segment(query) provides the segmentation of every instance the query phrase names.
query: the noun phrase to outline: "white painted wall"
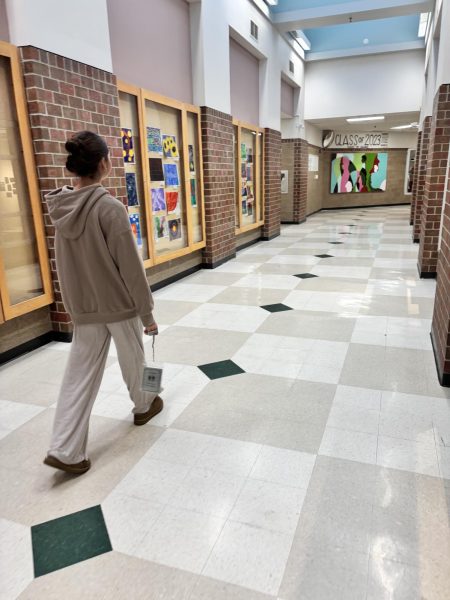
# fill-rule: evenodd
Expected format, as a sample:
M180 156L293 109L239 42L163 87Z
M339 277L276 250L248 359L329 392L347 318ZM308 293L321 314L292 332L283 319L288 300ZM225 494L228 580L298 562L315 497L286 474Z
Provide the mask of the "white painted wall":
M306 67L305 88L306 92L304 118L309 119L356 116L389 113L419 111L421 106L425 51L413 51L392 53L388 55L364 56L307 63Z
M260 59L260 89L259 126L280 130L281 73L283 72L304 90L304 62L288 42L280 35L267 18L255 5L251 0L204 0L191 3L191 49L193 70L194 104L205 105L231 115L230 88L229 74L230 70L229 39L230 34ZM256 42L250 35L250 19L255 22L259 29L259 38ZM302 120L303 112L303 94L299 94L296 110L298 120ZM295 76L289 74L289 59L294 62Z
M29 45L55 53L107 71L112 71L112 64L106 0L77 0L73 2L66 0L6 0L6 5L11 43L18 46ZM127 35L132 39L132 32L126 31Z

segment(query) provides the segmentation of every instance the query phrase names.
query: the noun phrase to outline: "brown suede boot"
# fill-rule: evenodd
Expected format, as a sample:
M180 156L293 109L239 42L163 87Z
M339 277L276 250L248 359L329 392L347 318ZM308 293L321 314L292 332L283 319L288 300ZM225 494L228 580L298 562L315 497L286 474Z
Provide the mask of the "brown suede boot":
M148 411L144 413L138 413L134 414L134 424L138 426L145 424L162 411L164 406L163 401L158 395L152 403Z

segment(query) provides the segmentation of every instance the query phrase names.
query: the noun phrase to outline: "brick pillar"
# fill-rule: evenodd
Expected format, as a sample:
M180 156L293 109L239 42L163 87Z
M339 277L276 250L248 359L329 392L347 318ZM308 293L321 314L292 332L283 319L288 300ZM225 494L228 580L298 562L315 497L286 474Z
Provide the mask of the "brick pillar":
M437 269L437 283L431 334L440 384L450 387L450 152L447 179L447 188L445 196L445 202L440 250L439 255Z
M421 218L425 186L430 135L431 125L431 116L427 116L424 120L423 124L421 144L420 161L418 165L417 176L417 183L415 199L414 221L413 232L413 239L414 243L419 243L420 239Z
M69 183L71 175L64 168L67 155L63 145L73 132L86 129L97 132L105 138L109 146L113 169L107 183L111 193L126 203L125 177L122 157L118 95L116 77L112 74L34 47L21 47L21 56L32 136L43 208L46 239L49 252L55 302L49 307L53 330L60 339L67 339L72 329L72 324L63 304L55 261L54 234L44 196L48 192Z
M308 142L303 139L296 139L294 143L294 172L293 205L293 221L296 223L301 223L306 220L307 206L308 165Z
M419 163L421 148L422 131L419 131L418 134L414 165L413 172L413 181L411 201L410 224L412 227L414 223L415 210L417 191L417 182Z
M427 170L425 182L425 188L421 219L419 262L419 270L421 277L434 277L437 271L438 245L441 217L445 191L445 181L447 165L447 160L450 144L450 84L442 84L437 93L434 100L432 121L428 153Z
M234 130L231 116L208 107L201 107L201 116L204 184L204 202L206 233L206 244L203 261L206 268L214 268L225 262L236 255L236 198L234 152Z
M264 224L262 234L262 239L269 240L280 234L281 211L281 188L280 184L281 162L281 132L272 129L266 128L264 134Z

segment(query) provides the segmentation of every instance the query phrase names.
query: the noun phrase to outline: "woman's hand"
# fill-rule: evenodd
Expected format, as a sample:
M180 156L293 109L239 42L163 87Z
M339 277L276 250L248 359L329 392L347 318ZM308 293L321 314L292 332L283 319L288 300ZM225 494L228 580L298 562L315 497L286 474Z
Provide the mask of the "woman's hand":
M147 335L157 335L158 333L158 327L156 323L154 323L149 327L145 327L144 330L144 334Z

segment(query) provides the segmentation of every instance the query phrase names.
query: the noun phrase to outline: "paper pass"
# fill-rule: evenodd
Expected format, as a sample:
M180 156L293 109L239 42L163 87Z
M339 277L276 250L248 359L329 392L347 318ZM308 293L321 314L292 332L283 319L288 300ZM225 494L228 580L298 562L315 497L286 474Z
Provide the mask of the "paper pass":
M142 386L142 390L147 392L158 393L161 391L162 373L162 369L153 367L144 367Z

